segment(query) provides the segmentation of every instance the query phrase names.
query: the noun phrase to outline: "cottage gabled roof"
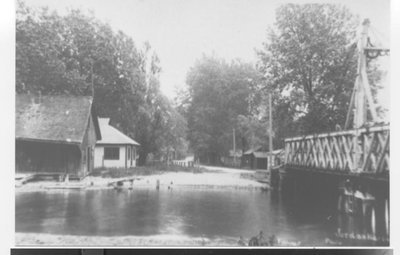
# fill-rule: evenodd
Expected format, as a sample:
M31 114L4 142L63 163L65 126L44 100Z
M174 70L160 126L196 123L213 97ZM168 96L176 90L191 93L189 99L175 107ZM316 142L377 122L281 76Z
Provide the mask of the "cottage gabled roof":
M96 138L101 140L101 135L97 119L92 106L93 97L85 96L55 96L45 95L40 97L31 95L21 94L16 94L16 133L15 135L17 140L26 140L50 142L62 143L81 144L84 138L86 130L88 126L90 114L92 114L96 133Z
M110 119L108 118L99 118L100 129L102 134L102 139L98 140L96 144L103 144L101 145L108 144L122 144L141 145L120 131L113 127L109 124Z

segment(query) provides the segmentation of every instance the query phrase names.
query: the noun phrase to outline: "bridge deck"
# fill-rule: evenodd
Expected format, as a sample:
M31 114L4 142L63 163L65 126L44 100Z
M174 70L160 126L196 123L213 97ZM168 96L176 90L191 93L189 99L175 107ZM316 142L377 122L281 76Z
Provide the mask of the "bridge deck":
M383 126L320 134L285 139L285 163L287 167L302 169L306 169L312 171L323 171L340 174L353 175L357 175L388 176L390 164L390 130L389 125Z

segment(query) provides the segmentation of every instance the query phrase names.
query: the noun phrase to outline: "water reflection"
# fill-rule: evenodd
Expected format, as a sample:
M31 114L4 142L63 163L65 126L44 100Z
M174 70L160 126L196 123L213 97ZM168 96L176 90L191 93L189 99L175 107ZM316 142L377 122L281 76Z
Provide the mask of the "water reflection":
M107 190L97 191L67 191L20 193L16 193L16 232L35 232L59 234L112 236L121 235L184 235L198 237L203 235L210 238L219 237L236 237L243 236L248 238L255 235L262 229L267 236L274 234L285 239L302 241L303 245L323 244L323 240L334 232L333 224L326 220L326 216L332 212L324 212L325 208L318 208L304 204L300 201L284 200L279 193L275 193L255 191L233 191L175 189L173 191L165 190L142 189L144 190L122 191Z

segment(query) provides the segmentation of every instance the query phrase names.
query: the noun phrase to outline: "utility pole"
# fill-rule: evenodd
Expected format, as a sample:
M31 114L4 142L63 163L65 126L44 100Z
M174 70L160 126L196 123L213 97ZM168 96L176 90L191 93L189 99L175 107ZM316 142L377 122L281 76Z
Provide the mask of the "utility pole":
M236 164L236 147L235 132L235 128L233 128L233 146L234 160L234 164Z
M273 157L272 152L273 154L273 143L272 138L273 140L272 131L272 100L271 91L269 94L269 155L268 166L268 170L271 171L272 167L272 163Z

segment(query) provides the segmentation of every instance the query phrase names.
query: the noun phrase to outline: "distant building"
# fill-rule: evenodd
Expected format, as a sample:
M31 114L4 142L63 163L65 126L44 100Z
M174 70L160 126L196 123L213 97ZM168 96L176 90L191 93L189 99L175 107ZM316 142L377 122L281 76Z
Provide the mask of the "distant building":
M268 162L270 154L268 151L263 151L261 146L257 146L257 147L250 149L247 151L243 153L242 160L242 167L246 168L255 169L268 169ZM282 151L283 150L279 149L278 150L274 150L272 153L273 160L272 165L273 167L281 164L282 163L281 156Z
M109 124L110 120L109 118L99 118L100 128L102 135L102 140L97 141L95 149L95 167L107 167L124 168L135 167L136 165L137 154L136 149L139 145L138 143Z
M45 173L65 175L66 174L80 178L86 175L92 171L94 163L93 153L96 140L101 139L101 135L99 127L98 120L92 105L92 97L80 96L43 96L21 95L16 94L16 99L16 170L17 173Z
M242 151L243 150L240 149L236 150L236 152L232 150L230 150L228 155L226 156L222 156L221 159L223 166L230 167L239 168L241 165L241 161Z

